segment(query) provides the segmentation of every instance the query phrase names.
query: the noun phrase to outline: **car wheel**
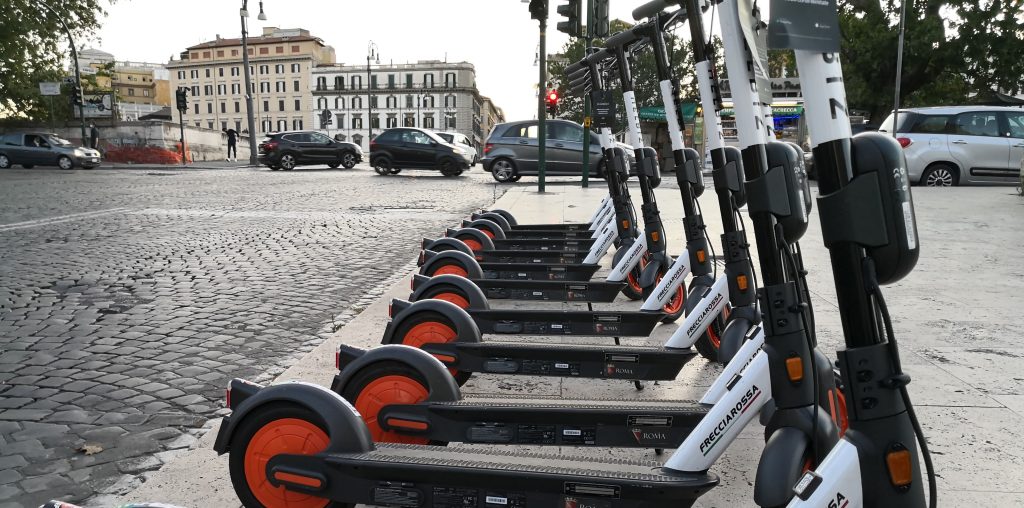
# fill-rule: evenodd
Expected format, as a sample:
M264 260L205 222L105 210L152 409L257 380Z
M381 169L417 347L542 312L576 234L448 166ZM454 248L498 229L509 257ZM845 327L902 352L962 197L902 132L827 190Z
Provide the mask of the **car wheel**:
M341 164L344 168L349 169L353 168L357 164L355 155L350 152L346 152L342 155Z
M57 164L59 168L63 170L69 170L74 168L74 162L68 157L63 155L58 158Z
M926 170L922 176L921 180L921 184L926 186L943 187L955 186L958 185L959 175L957 169L951 165L946 163L939 163L933 165Z
M513 183L516 182L518 182L522 177L522 176L517 174L509 181Z
M331 162L327 164L330 168L335 169L339 167L341 163L337 162Z
M392 168L391 165L391 161L386 157L381 156L373 160L372 164L375 171L378 175L385 176L390 174Z
M279 163L280 167L285 170L289 171L294 169L297 162L295 156L289 153L281 156Z
M9 158L6 155L0 154L0 169L7 169L11 167L11 163Z
M399 174L402 170L401 168L391 168L388 174L395 175Z
M25 169L31 169L35 167L35 165L33 164L22 164L22 167Z
M280 166L274 165L268 165L269 169L273 170L271 171L276 171L280 170Z
M438 166L442 175L448 177L456 176L462 172L458 169L453 161L449 158L445 158L440 161Z
M515 178L519 176L514 163L510 160L506 158L499 158L492 163L491 168L492 177L497 181L501 183L508 183L517 181Z

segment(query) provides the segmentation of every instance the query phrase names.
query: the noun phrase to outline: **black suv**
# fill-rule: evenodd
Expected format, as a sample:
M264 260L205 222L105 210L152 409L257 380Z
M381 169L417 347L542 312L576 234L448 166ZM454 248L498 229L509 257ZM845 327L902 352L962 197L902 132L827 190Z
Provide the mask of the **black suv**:
M470 166L465 158L465 149L448 143L431 131L415 128L394 128L386 130L372 140L370 144L370 163L379 175L397 174L403 169L424 169L439 170L445 176L459 176Z
M348 170L363 160L362 149L357 145L352 143L336 141L323 134L313 131L290 131L272 134L259 145L258 162L274 170L282 169L291 170L300 165L309 165L326 164L332 168L342 166Z

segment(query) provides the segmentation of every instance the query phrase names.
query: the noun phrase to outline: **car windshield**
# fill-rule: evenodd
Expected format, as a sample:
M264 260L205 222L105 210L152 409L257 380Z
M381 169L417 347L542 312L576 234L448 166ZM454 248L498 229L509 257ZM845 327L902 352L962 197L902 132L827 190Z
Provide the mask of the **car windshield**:
M64 146L70 146L71 142L60 137L51 135L52 136L47 136L47 140L53 145Z
M449 143L453 143L454 141L454 137L452 134L448 133L439 133L436 135Z
M430 131L422 131L432 139L437 142L445 144L449 144L450 143L438 135L440 134Z

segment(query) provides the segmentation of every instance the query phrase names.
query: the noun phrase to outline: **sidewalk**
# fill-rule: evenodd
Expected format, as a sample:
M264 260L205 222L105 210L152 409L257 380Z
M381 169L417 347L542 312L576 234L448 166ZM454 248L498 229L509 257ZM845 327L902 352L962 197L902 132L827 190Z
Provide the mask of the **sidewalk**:
M200 169L204 170L217 169L242 169L258 167L249 165L247 160L229 161L218 160L216 161L197 161L186 164L188 165L174 164L143 164L113 163L103 162L97 169L124 169L147 170L193 170Z
M937 467L941 506L960 506L986 499L986 506L1019 506L1024 484L1024 399L1024 379L1014 373L1024 372L1024 348L1020 341L1020 288L1024 286L1024 256L1019 249L1024 233L1020 200L1007 188L913 189L922 251L917 268L904 280L886 289L906 372L914 379L909 388ZM238 506L227 471L227 457L218 457L211 448L219 424L215 422L195 447L160 470L146 475L141 486L116 498L94 499L90 506L111 506L132 501L160 501L189 507ZM676 381L652 384L638 393L631 383L581 379L475 376L464 388L465 393L494 395L527 393L577 398L610 397L649 399L697 399L721 369L698 358L689 363ZM409 272L344 327L278 378L328 385L334 373L334 352L341 343L367 348L377 346L387 319L387 305L391 298L408 296ZM554 186L542 196L530 188L514 187L493 206L511 210L521 222L585 221L604 193L603 187ZM763 428L754 421L712 469L722 482L696 504L701 507L753 506L752 491L758 457L763 447ZM843 341L827 250L822 245L819 220L814 216L802 243L816 312L819 345L831 358ZM679 191L664 187L657 192L671 253L679 253L683 244ZM566 448L545 451L599 457L662 459L649 450ZM719 244L720 222L714 192L710 188L700 199L713 246ZM676 325L663 325L647 340L626 342L657 344L672 334ZM610 305L634 308L637 304L620 300ZM541 306L501 303L501 307ZM964 306L965 294L971 294L970 306Z

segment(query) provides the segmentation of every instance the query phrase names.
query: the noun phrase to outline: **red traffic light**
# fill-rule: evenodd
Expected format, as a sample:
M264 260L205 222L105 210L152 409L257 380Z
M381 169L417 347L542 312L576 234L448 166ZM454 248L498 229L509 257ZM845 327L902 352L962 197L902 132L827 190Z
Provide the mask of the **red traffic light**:
M559 99L557 90L552 90L550 91L549 91L547 99L548 99L548 102L553 103L557 103L558 99Z

